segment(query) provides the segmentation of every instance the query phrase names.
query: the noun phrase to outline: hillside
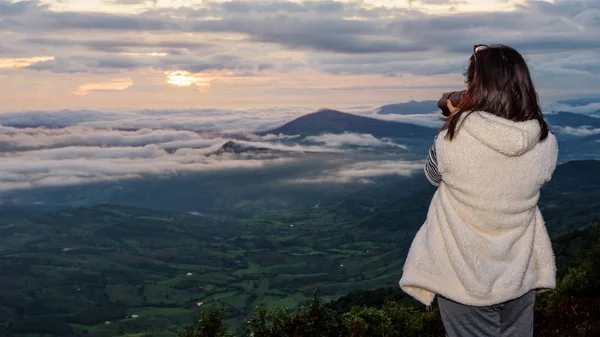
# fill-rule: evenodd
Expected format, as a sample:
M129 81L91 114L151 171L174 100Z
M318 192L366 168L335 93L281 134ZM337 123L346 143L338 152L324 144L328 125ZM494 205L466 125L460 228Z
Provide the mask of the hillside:
M240 142L232 141L228 141L212 154L217 155L227 154L236 155L241 155L247 158L253 158L257 157L264 158L269 157L278 158L302 156L306 154L315 154L314 152L308 151L291 151L281 150L274 148L248 145Z
M238 154L248 153L252 154L271 153L283 153L283 151L262 147L256 147L250 146L233 141L228 141L221 146L214 154L221 154L225 153Z
M16 335L45 332L55 336L66 336L77 331L85 336L104 337L121 335L123 331L136 332L160 330L163 336L174 336L181 325L190 321L193 308L200 302L221 301L228 304L228 323L237 325L248 310L265 301L292 309L309 298L313 287L318 286L326 296L337 296L342 289L370 288L395 279L398 261L392 261L385 253L393 248L388 244L362 241L352 235L355 223L343 214L336 215L315 210L310 213L286 213L239 221L126 207L105 205L53 212L14 222L0 222L0 247L3 253L0 281L4 286L0 290L0 323Z
M293 309L309 301L315 288L322 300L329 301L355 290L375 289L396 283L400 277L404 258L415 232L423 222L434 188L426 185L421 172L411 184L397 182L338 195L318 206L233 219L196 213L182 214L130 207L107 205L79 208L32 215L27 219L0 219L0 249L2 253L0 277L3 286L0 290L0 322L17 336L44 331L51 335L64 336L76 331L83 336L106 337L154 331L163 336L175 336L192 318L198 303L221 303L228 310L223 314L228 327L241 327L251 310L261 304ZM569 233L555 241L560 276L574 266L581 251L589 249L595 232L588 232L588 238L572 231L600 222L599 161L578 161L559 166L552 180L543 190L540 203L552 238Z
M559 144L559 158L561 162L584 159L600 159L600 147L599 149L600 133L594 131L600 129L600 118L592 117L588 115L566 112L558 112L558 113L545 115L545 118L549 124L550 128L558 138Z
M564 104L572 106L583 106L591 104L600 102L600 97L596 96L587 96L589 97L584 97L568 99L560 100L555 103L557 103Z
M589 126L593 128L600 128L600 118L590 117L591 116L576 113L566 112L558 112L554 114L545 114L545 118L548 123L552 126L556 126L565 127L567 126L575 128L585 126Z
M436 301L432 311L425 311L422 304L405 295L398 286L391 287L353 292L325 305L316 295L304 306L294 311L283 311L267 306L258 307L254 314L249 316L243 325L243 330L250 336L256 335L268 337L295 336L320 337L324 336L347 337L361 336L416 337L435 337L445 335ZM600 242L599 227L596 225L558 237L553 241L559 271L571 267L567 273L559 278L556 289L537 294L534 318L534 337L563 336L568 337L575 336L594 337L600 335L600 318L597 314L600 310ZM183 336L188 337L225 337L230 335L226 333L221 318L222 311L213 305L200 308L198 322L187 328ZM571 253L565 254L563 247L568 247Z
M431 113L439 109L437 106L437 101L432 100L424 101L416 101L412 100L407 102L401 103L391 104L382 106L377 110L377 114L400 114L404 115L409 114L424 114Z
M593 209L600 209L600 175L600 161L594 160L585 160L569 162L558 166L552 179L542 188L539 204L545 218L548 229L552 235L558 235L583 226L587 226L600 221L600 213L589 211ZM396 237L405 235L405 230L416 230L420 227L428 209L430 200L436 189L431 186L417 188L407 196L392 196L398 187L394 185L371 190L358 191L332 201L327 207L338 210L343 210L359 219L362 226L369 229L364 235L368 237L383 237L387 240L392 240Z
M600 209L600 174L600 160L585 160L583 161L574 161L558 166L550 182L542 188L539 203L546 220L546 224L551 235L556 235L568 232L583 226L587 226L600 221L600 213L590 211Z
M170 324L188 322L190 317L188 310L201 296L201 291L195 286L209 280L213 285L222 271L239 265L234 251L225 252L220 247L227 246L223 238L235 236L238 226L230 221L119 206L97 206L88 208L60 211L34 216L27 220L0 223L0 231L2 255L0 273L0 324L14 334L39 333L43 332L56 336L68 336L78 326L90 336L115 336L119 332L104 325L105 321L121 320L125 324L134 324L127 317L139 315L138 328L162 325L160 316L168 317Z
M331 133L338 134L346 132L352 133L371 134L377 138L384 137L420 139L425 139L429 140L437 134L435 129L415 125L406 123L392 122L340 112L340 111L324 109L317 112L302 116L277 128L267 131L258 134L280 134L291 135L312 136L327 133Z

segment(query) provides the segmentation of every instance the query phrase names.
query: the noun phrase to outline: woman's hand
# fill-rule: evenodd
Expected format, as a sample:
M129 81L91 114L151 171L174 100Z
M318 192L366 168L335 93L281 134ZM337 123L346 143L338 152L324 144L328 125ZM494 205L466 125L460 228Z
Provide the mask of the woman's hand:
M453 106L452 102L448 99L447 101L447 105L448 109L450 112L450 116L454 115L459 109L458 108Z

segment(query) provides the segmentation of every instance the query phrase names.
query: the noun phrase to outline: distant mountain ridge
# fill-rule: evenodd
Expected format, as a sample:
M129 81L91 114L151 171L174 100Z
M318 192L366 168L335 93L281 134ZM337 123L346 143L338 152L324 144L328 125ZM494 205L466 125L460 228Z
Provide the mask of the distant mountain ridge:
M232 153L236 154L249 153L281 153L285 151L275 149L263 147L256 147L240 143L233 141L228 141L219 148L214 154Z
M437 105L437 101L432 100L422 101L418 101L412 100L407 102L385 105L376 110L376 114L400 114L404 115L415 114L421 114L432 113L438 109Z
M351 114L329 109L323 109L316 112L302 116L275 129L258 133L259 135L276 134L311 136L327 133L339 134L347 132L353 133L370 134L376 137L420 138L425 138L430 139L435 136L436 130L432 128L406 123L386 121L368 117Z
M551 126L555 126L566 127L566 126L573 127L590 126L596 128L600 128L600 118L590 116L571 112L560 111L553 114L545 114L545 119Z
M216 151L211 154L218 155L226 154L245 155L270 155L276 157L280 157L287 156L285 157L296 156L304 156L304 155L317 153L319 152L311 151L289 150L272 148L268 147L255 146L242 143L234 141L227 141Z
M564 104L572 106L583 106L595 103L600 103L600 96L588 96L590 97L585 97L569 99L561 100L557 101L557 103L562 104Z
M267 131L257 132L258 135L277 134L308 136L320 135L325 133L340 134L345 132L370 134L378 138L382 137L417 138L435 136L437 129L409 122L387 121L375 118L347 113L330 109L322 109L316 112L301 116L279 127ZM588 126L594 128L600 128L600 116L582 114L564 111L549 113L544 116L551 127L569 127L576 128ZM376 114L401 114L405 115L433 113L437 107L437 101L410 101L405 103L385 105L376 110Z

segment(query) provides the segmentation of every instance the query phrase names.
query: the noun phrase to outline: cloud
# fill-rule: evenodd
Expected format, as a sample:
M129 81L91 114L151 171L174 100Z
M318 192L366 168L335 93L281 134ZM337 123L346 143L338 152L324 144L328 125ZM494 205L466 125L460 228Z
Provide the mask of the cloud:
M600 102L596 102L598 103L593 103L582 105L575 106L571 105L558 103L550 104L547 108L553 111L564 111L577 113L588 114L593 114L600 111Z
M296 49L322 51L335 53L352 54L393 53L402 53L426 51L428 47L409 42L396 41L386 38L378 38L374 36L364 37L349 37L341 34L332 36L318 34L312 29L305 32L283 32L275 30L263 33L257 36L252 37L253 41L273 43L280 44L292 49ZM281 22L282 25L286 25L286 22ZM329 27L322 27L322 29L328 29ZM320 26L320 21L316 26Z
M105 0L103 1L110 2L121 5L138 5L142 4L151 3L154 5L156 5L158 0Z
M398 161L370 161L368 162L362 162L354 163L344 167L334 170L326 171L321 175L317 177L304 178L294 179L287 182L291 183L368 183L373 182L372 178L383 176L388 176L392 175L409 177L417 170L422 170L424 162Z
M102 58L67 57L56 57L52 59L38 62L30 64L25 68L33 70L48 71L59 73L73 73L90 72L90 70L98 74L105 73L113 73L124 70L133 70L144 65L131 56L121 55L111 56Z
M388 121L400 122L418 125L433 128L438 128L442 127L443 123L441 119L442 115L440 110L440 112L431 113L427 114L412 114L408 115L396 114L379 114L373 113L369 114L365 114L366 116Z
M303 115L314 112L311 108L268 108L242 110L214 109L148 110L135 111L107 112L88 110L33 111L25 112L0 113L0 145L5 147L26 148L50 147L76 145L97 146L142 146L154 143L159 143L171 148L186 146L197 148L211 145L217 142L225 142L232 137L245 141L259 143L295 142L300 136L296 135L277 135L271 134L260 136L253 133L272 129L280 126ZM403 148L403 144L396 144L387 139L378 139L373 136L347 133L340 135L325 135L309 138L313 142L325 145L329 148L346 145ZM357 114L382 120L399 121L420 125L439 127L438 115L419 115L403 116L374 114L372 109L363 106L352 109Z
M79 86L75 93L78 95L86 95L91 92L96 91L119 91L124 90L130 87L133 83L131 78L126 78L122 79L115 79L111 81L105 82L89 83Z
M146 38L128 39L94 39L96 40L84 39L54 38L25 38L22 42L33 45L72 47L82 47L94 51L104 51L125 52L129 50L136 50L141 48L146 49L158 49L162 50L169 49L205 49L211 47L211 44L194 41L178 40L159 40Z
M263 42L277 44L287 48L325 52L318 57L332 57L326 53L338 53L350 55L372 54L382 57L386 53L403 54L414 61L407 68L426 74L445 72L450 68L456 70L456 61L445 63L444 58L458 56L441 53L449 51L464 53L471 48L474 40L486 40L491 32L503 33L501 40L529 53L560 50L597 48L599 43L594 34L582 34L582 28L593 31L600 28L596 21L598 5L583 1L570 1L568 7L563 0L548 5L532 1L512 12L466 13L443 15L426 15L414 10L380 7L366 7L357 2L313 1L295 2L285 1L251 2L247 1L205 2L204 6L197 9L189 7L155 9L136 14L124 15L83 12L55 12L46 7L16 5L4 0L2 5L17 18L12 23L15 31L24 27L28 30L89 30L126 32L135 31L170 33L236 33L247 37L237 40L242 43ZM93 50L120 51L125 48L204 48L211 44L191 40L174 43L145 41L94 40L90 41L41 37L23 39L31 45L60 46L80 45ZM25 20L37 19L30 25L25 27ZM467 36L470 38L456 40L454 36ZM427 0L424 4L441 3ZM457 1L442 1L448 4ZM556 20L557 15L565 20ZM423 58L428 54L435 56Z
M145 129L161 129L199 131L205 132L212 131L223 133L245 133L272 129L300 116L314 111L309 108L287 107L283 108L274 108L239 110L227 109L203 109L199 108L170 110L141 110L113 112L89 110L28 111L18 112L0 113L0 125L20 128L29 127L63 128L69 126L80 126L95 129L122 129L130 130ZM255 137L253 134L248 137Z
M71 12L58 12L46 11L42 21L33 24L32 26L40 29L49 28L56 30L69 30L73 29L86 30L132 31L181 31L181 26L174 20L167 20L145 17L141 15L126 16L97 13Z
M75 126L55 129L37 128L0 127L0 145L4 151L17 151L37 149L50 149L63 148L75 151L79 147L117 148L124 147L143 147L155 144L159 149L173 150L186 148L195 149L215 146L219 147L223 144L232 139L239 143L254 147L258 147L291 152L336 152L336 150L315 146L288 145L281 143L281 140L294 140L299 136L272 135L260 136L249 133L233 133L229 136L223 133L200 132L184 130L164 129L155 129L141 128L130 131L116 129L94 128L87 126ZM119 121L113 124L118 125Z
M322 163L345 153L343 146L352 145L363 147L387 147L404 153L407 148L388 139L377 139L371 135L346 133L340 135L326 134L309 138L314 144L297 143L303 139L297 135L272 134L261 136L251 133L250 125L261 127L279 125L295 117L301 109L272 109L236 111L210 109L129 111L109 113L90 111L67 111L0 114L0 148L0 192L17 189L131 179L150 176L167 176L187 172L215 172L223 170L239 170L276 165L300 165L304 160ZM307 180L348 182L383 175L406 175L421 164L407 162L376 161L346 165L341 168L324 172L323 176ZM256 153L215 153L227 142L232 140L247 147L272 149L274 152ZM326 166L333 167L345 164L336 162Z
M228 140L217 136L216 138L199 138L191 139L175 140L159 143L160 148L168 150L187 148L196 149L207 149L207 154L215 151L223 144Z
M223 137L209 133L201 133L183 130L155 129L140 129L131 131L74 126L53 129L41 128L18 128L2 126L0 130L0 191L47 186L54 186L138 178L150 175L157 176L167 176L187 172L213 172L225 170L241 170L249 168L259 168L269 165L290 164L295 158L279 154L275 156L249 154L240 156L233 154L214 155L215 151L232 138ZM317 152L334 151L315 146L285 145L280 143L278 138L263 140L258 136L254 141L235 140L241 143L251 146L298 152L312 151Z
M302 137L299 135L295 135L275 134L271 134L271 133L264 135L258 135L251 133L249 134L245 134L244 136L251 140L265 141L284 140L291 140L296 139Z
M338 55L324 54L312 54L307 57L307 61L315 68L328 73L337 74L349 73L354 74L370 74L375 73L380 74L393 75L403 73L408 73L424 75L436 75L454 73L460 72L463 68L466 60L465 55L442 55L424 52L422 53L409 53L400 57L394 54L365 54L361 55L357 54Z
M0 69L5 68L17 68L28 67L32 65L37 63L50 61L55 58L51 56L37 56L39 57L19 58L0 58Z
M60 110L58 111L29 111L5 113L0 113L0 124L6 126L17 127L21 128L34 127L61 128L69 126L73 126L81 123L97 121L113 121L121 119L123 117L116 113L88 110Z
M97 147L75 146L69 146L61 148L29 151L16 154L7 155L5 158L38 158L44 160L63 160L86 159L108 159L127 158L131 159L152 158L163 156L167 153L157 145L152 144L141 147Z
M142 129L134 131L106 130L99 130L83 127L75 127L60 129L19 129L4 127L0 136L0 144L7 148L22 149L49 148L71 146L102 146L106 147L115 146L142 146L159 143L167 143L179 140L188 140L202 138L198 134L190 131Z
M463 4L467 2L466 1L458 0L409 0L409 4L411 5L419 3L420 4L424 4L443 5Z
M96 92L67 105L92 107L109 102L142 102L172 93L181 95L162 106L220 106L233 103L227 97L240 93L239 106L265 106L274 99L279 105L291 101L310 102L341 99L341 91L353 92L351 105L396 103L410 96L425 98L440 87L462 86L461 73L475 43L506 43L523 52L530 64L534 78L543 98L554 99L577 93L597 92L600 82L600 66L596 51L600 46L599 3L584 0L528 1L514 7L518 1L495 1L513 9L509 11L494 10L488 1L455 1L433 0L412 1L412 6L401 7L394 2L366 1L202 1L192 5L187 1L158 2L138 0L120 0L87 2L69 1L53 2L0 0L1 28L4 32L1 64L10 64L11 68L1 67L4 83L22 81L23 96L46 94L46 102L59 93L72 93L83 83L101 83L109 73L112 78L132 78L133 84L127 91ZM192 89L169 87L166 72L188 72L192 78L211 77L208 84L203 82ZM13 100L11 107L26 101L9 91L5 96ZM198 86L220 100L210 100L211 95L198 95ZM467 13L469 6L481 10ZM369 88L369 92L361 92L360 86ZM30 61L43 56L51 59Z
M600 134L600 128L593 128L590 126L583 126L575 128L576 127L565 126L567 127L555 127L556 131L560 133L569 135L573 136L582 137L587 136L596 135Z
M262 159L257 160L253 159L243 160L236 158L213 156L206 156L200 151L192 149L183 149L170 153L152 146L141 148L125 148L109 149L95 148L77 149L76 153L82 156L76 157L71 156L68 150L63 149L57 150L31 151L14 154L4 155L0 164L0 191L5 191L17 189L76 184L104 181L111 181L136 178L150 175L159 176L166 176L184 172L200 172L224 170L236 170L284 164L289 162L290 158Z
M385 138L379 139L370 134L361 134L344 132L343 134L324 134L317 136L312 136L306 137L306 140L317 143L325 144L328 147L341 147L349 145L364 147L393 147L408 150L406 146L394 143L392 140Z

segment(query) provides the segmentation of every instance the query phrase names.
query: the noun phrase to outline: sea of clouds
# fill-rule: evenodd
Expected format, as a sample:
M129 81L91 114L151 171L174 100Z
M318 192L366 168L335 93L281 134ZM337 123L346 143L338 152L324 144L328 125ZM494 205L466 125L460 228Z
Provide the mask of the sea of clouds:
M202 172L251 169L277 165L290 165L303 158L292 154L313 153L339 154L351 151L346 147L361 148L387 148L391 150L406 151L407 147L385 138L379 139L370 134L345 133L341 134L324 134L303 139L297 135L268 134L258 136L255 132L274 128L312 111L304 109L273 109L237 111L191 109L187 110L154 110L111 112L93 111L16 112L0 114L0 192L18 189L75 184L136 178L152 175L166 176L184 172ZM381 163L368 162L358 165L354 163L340 167L339 172L324 172L323 176L304 180L309 183L324 180L335 182L355 181L376 175L405 174L402 170L381 170ZM225 143L232 140L246 146L277 150L277 155L216 153ZM330 178L334 174L344 178ZM348 174L356 170L363 173ZM340 165L345 165L346 161L340 161Z
M266 109L232 110L205 109L118 111L111 112L87 110L31 111L0 113L0 191L136 178L149 175L169 175L186 172L252 169L275 165L290 165L303 157L285 154L324 153L345 154L345 158L358 151L368 152L372 149L384 149L399 153L410 151L408 147L386 138L378 138L370 134L345 133L341 134L323 134L303 138L297 135L268 134L259 136L255 132L273 129L301 116L315 111L304 108L273 108ZM387 175L405 175L422 167L422 162L392 161L381 158L363 162L341 161L337 169L324 171L321 175L289 180L296 183L335 182L341 183L358 181L371 182L373 177ZM442 124L439 113L393 115L376 115L374 107L358 106L343 111L390 121L402 122L437 128ZM238 155L226 153L215 154L225 143L232 140L246 146L277 150L277 155L254 154ZM598 102L580 106L558 103L546 109L550 111L569 111L593 116L600 106ZM554 128L558 133L576 137L583 137L600 134L600 129L587 126L563 126Z

